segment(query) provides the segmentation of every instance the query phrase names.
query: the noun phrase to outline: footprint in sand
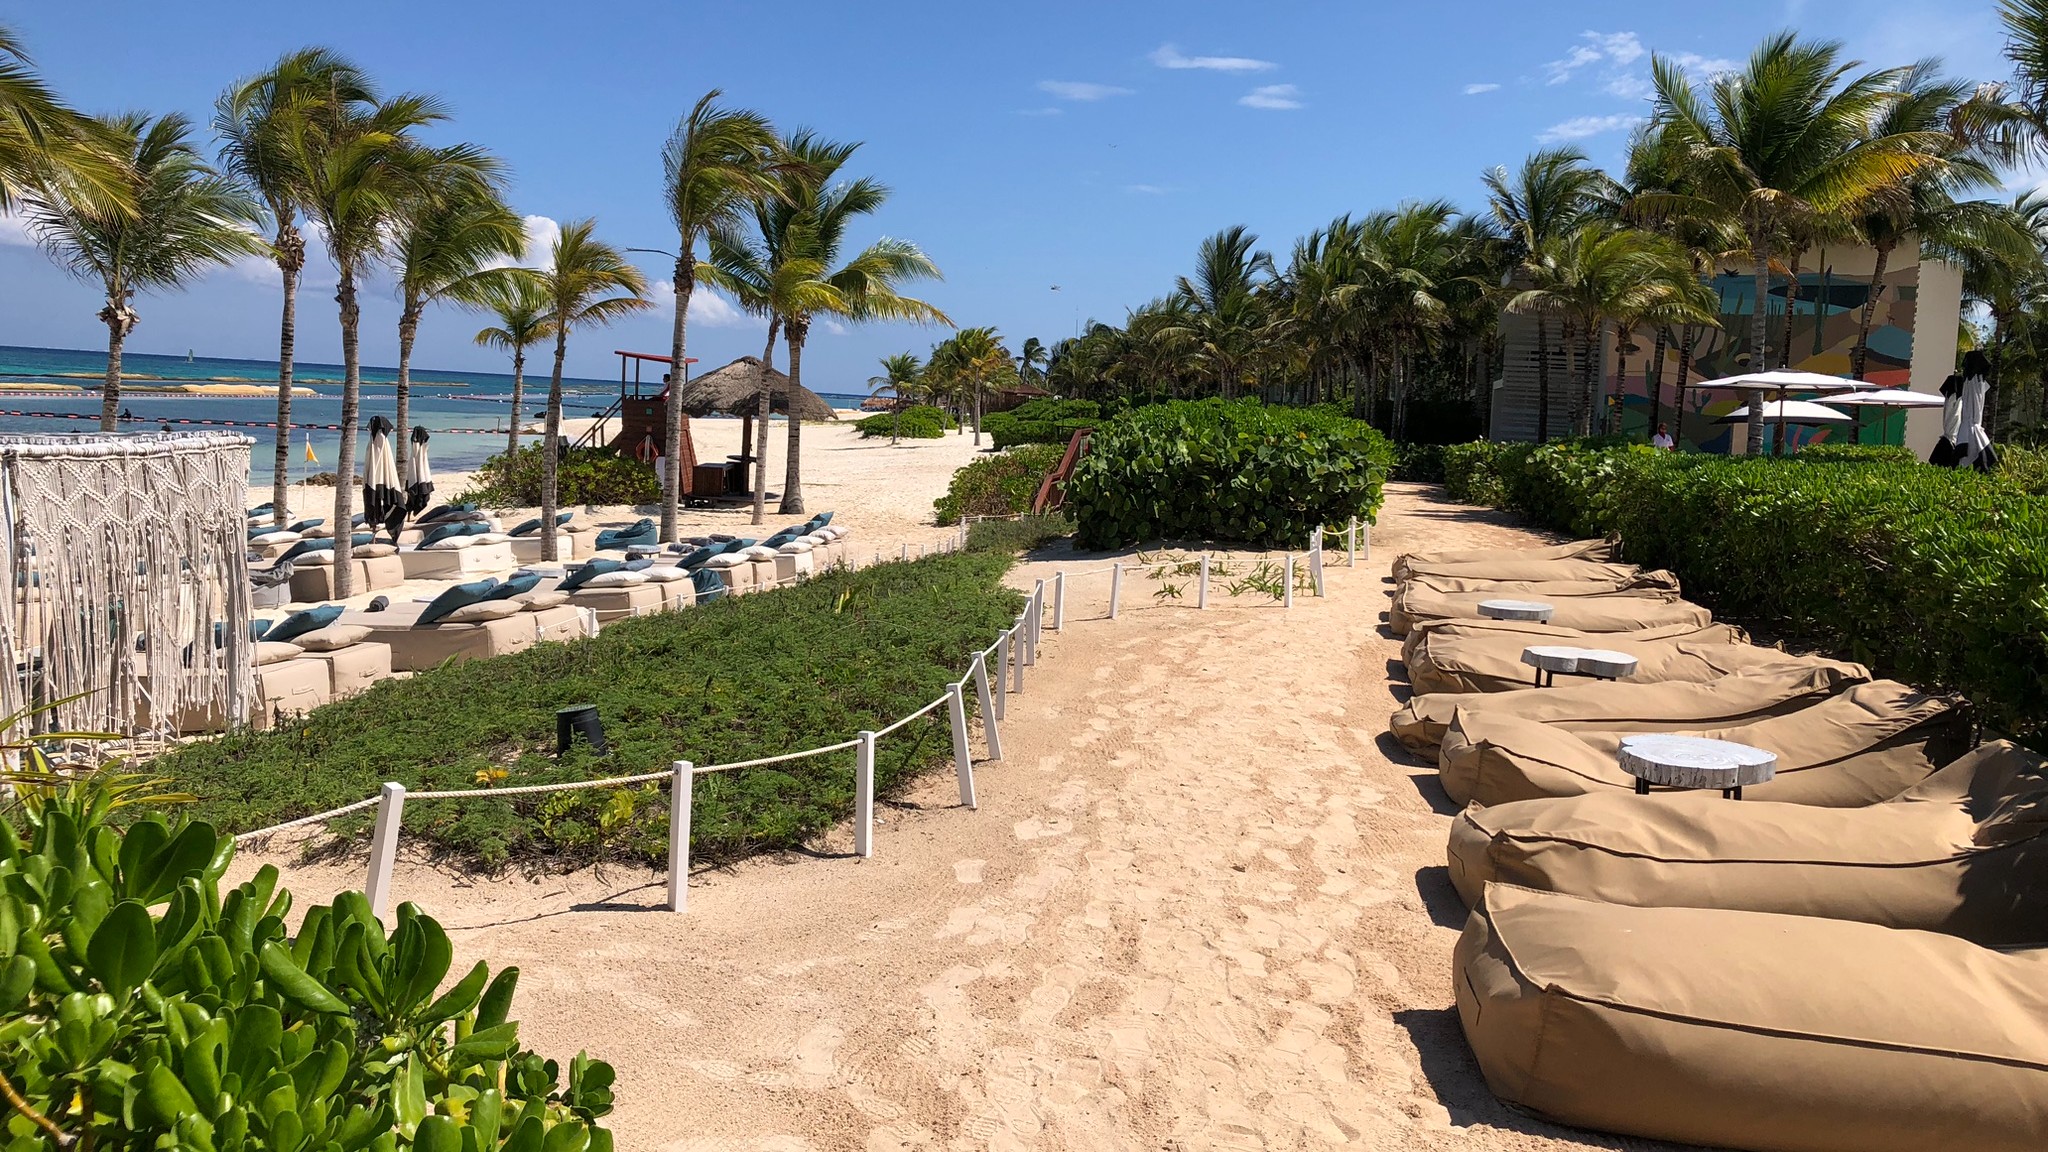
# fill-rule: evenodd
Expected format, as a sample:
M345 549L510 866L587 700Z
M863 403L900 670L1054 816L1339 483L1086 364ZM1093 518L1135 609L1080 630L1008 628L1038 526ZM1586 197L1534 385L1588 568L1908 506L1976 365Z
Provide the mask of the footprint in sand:
M832 1079L836 1070L836 1051L843 1044L845 1037L843 1030L833 1023L823 1023L812 1028L800 1038L791 1057L796 1074L812 1088L822 1087Z
M957 882L964 884L981 884L986 861L979 859L964 859L955 862L953 866Z
M1061 818L1053 818L1044 820L1034 817L1013 824L1013 833L1018 840L1025 841L1062 835L1071 830L1071 821Z

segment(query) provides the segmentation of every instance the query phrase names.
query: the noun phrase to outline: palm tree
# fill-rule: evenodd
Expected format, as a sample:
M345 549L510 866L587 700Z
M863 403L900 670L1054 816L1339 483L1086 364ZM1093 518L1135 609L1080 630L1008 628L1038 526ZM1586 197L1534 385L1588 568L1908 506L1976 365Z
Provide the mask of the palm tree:
M1198 248L1195 277L1178 277L1174 294L1188 306L1191 334L1199 344L1201 357L1213 376L1221 396L1232 398L1262 351L1264 312L1258 288L1277 273L1270 253L1256 250L1257 236L1242 225L1231 226L1205 239Z
M577 326L605 326L634 312L649 308L644 276L615 248L594 238L595 219L564 222L550 254L549 263L538 272L538 282L547 302L548 325L556 340L543 443L542 524L553 525L557 512L563 375L568 337ZM550 529L542 534L542 559L555 560L555 535Z
M398 322L398 358L394 421L397 428L396 465L401 476L405 475L409 452L410 361L426 305L444 298L466 303L486 301L491 287L519 274L500 263L523 256L525 245L523 220L502 201L498 187L503 167L498 159L469 144L426 150L420 158L415 184L402 202L392 228L388 259L396 275L402 304Z
M304 159L301 208L323 234L327 253L337 272L337 297L344 369L334 507L336 598L352 595L350 524L354 509L354 471L360 411L360 323L359 286L410 198L416 195L430 165L431 153L413 138L412 131L447 118L445 110L429 96L399 95L365 107L329 108L325 116L293 123L294 147Z
M213 128L221 143L221 167L253 190L266 211L272 229L271 254L281 274L283 293L279 340L278 411L274 441L272 503L276 524L287 523L296 324L296 294L305 263L306 244L298 225L307 158L297 148L308 138L300 127L301 121L360 110L376 98L367 77L351 63L326 49L308 48L284 56L271 69L235 83L217 100Z
M884 388L892 392L891 409L896 418L892 422L891 445L899 443L900 415L907 401L919 384L924 366L914 353L907 351L882 358L883 374L868 378L871 394L879 395Z
M1049 354L1048 350L1036 336L1026 338L1019 351L1017 359L1020 378L1028 381L1042 379L1044 374L1044 367L1048 364Z
M937 267L913 243L889 238L879 239L840 265L847 225L857 217L875 213L887 198L888 188L869 177L838 184L830 183L860 144L829 142L809 133L797 133L782 148L794 166L780 177L781 196L763 201L756 212L765 250L801 257L818 265L818 278L836 294L838 302L808 307L797 297L780 314L788 350L792 393L801 385L802 355L815 314L824 313L856 321L875 320L951 323L941 311L923 301L900 294L899 286L909 280L940 277ZM801 421L792 403L788 418L784 489L779 510L783 515L805 512L801 486Z
M696 244L717 231L736 227L754 203L777 196L774 159L776 138L767 119L750 111L722 108L716 102L721 93L715 89L703 96L670 136L663 150L665 200L679 236L673 279L675 297L672 336L673 364L685 364L687 311L697 280ZM671 467L665 473L660 532L663 540L675 538L680 497L680 467ZM683 418L680 404L667 403L663 451L671 462L681 460Z
M153 120L133 113L101 119L96 132L104 139L117 142L128 176L127 212L98 195L81 195L77 183L64 173L49 172L23 196L28 227L57 261L76 275L104 288L104 306L98 315L109 331L107 366L102 395L101 429L118 430L123 344L139 319L131 302L139 291L180 289L207 269L264 249L253 230L257 211L254 201L235 181L212 170L191 146L189 121L173 113Z
M1514 179L1501 167L1483 174L1492 215L1506 233L1511 258L1521 264L1524 276L1537 279L1538 269L1529 262L1538 258L1537 254L1584 222L1608 194L1608 182L1602 173L1587 166L1585 155L1573 149L1540 150L1526 158ZM1535 311L1537 329L1538 441L1548 440L1551 360L1545 311Z
M67 107L32 69L32 63L20 41L7 26L0 26L0 215L13 212L21 198L41 186L54 173L62 173L71 186L67 196L106 214L134 211L119 150L120 141L105 139L100 123Z
M767 337L760 363L760 380L755 432L752 524L764 522L767 466L768 427L772 408L772 355L786 316L792 313L844 312L845 298L823 279L824 267L816 258L794 255L796 237L791 231L779 234L784 247L769 246L776 231L772 222L756 220L765 225L758 240L730 227L712 233L709 262L698 269L699 278L730 293L744 310L767 319ZM765 215L765 204L756 210Z
M1819 216L1851 210L1939 162L1940 134L1914 131L1877 135L1869 126L1899 99L1900 68L1850 75L1854 62L1841 62L1841 46L1833 42L1803 43L1783 32L1760 44L1741 71L1711 78L1703 89L1695 88L1680 66L1665 57L1652 57L1657 104L1653 120L1680 151L1699 200L1741 225L1752 266L1754 296L1751 323L1751 357L1757 367L1767 364L1767 312L1772 263L1783 237ZM1747 452L1760 452L1763 432L1762 393L1754 390L1748 396Z
M974 445L979 446L983 394L989 382L1015 370L1011 355L994 328L985 326L961 329L933 352L933 362L943 361L960 382L964 393L973 398Z
M513 270L521 273L489 282L471 303L496 315L499 324L481 329L474 338L477 345L508 350L512 353L513 383L511 400L512 416L508 433L507 454L517 453L522 420L526 349L551 335L550 301L536 275L529 270Z

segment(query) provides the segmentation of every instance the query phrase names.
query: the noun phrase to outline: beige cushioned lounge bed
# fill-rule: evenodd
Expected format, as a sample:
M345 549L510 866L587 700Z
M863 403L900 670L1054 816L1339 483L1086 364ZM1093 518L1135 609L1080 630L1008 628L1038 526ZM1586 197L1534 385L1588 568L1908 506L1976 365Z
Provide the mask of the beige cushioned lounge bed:
M1487 887L1454 952L1453 984L1463 1029L1491 1091L1511 1106L1569 1125L1693 1144L1782 1152L2035 1152L2048 1145L2048 949L2001 953L1946 935L1829 919L1716 909L1631 907L1495 884Z
M1467 563L1492 563L1498 565L1524 561L1577 560L1611 562L1617 559L1617 544L1604 540L1581 540L1557 545L1529 548L1478 549L1407 553L1396 556L1391 565L1392 576L1397 581L1406 580L1411 572L1425 567Z
M1397 636L1406 636L1416 624L1432 620L1481 618L1479 606L1483 601L1500 598L1541 601L1552 605L1549 627L1604 633L1629 632L1672 625L1704 626L1713 623L1711 611L1678 598L1677 593L1661 589L1610 589L1594 584L1505 584L1491 590L1438 592L1419 582L1411 582L1395 594L1388 613L1389 628Z
M521 651L544 639L555 640L570 639L584 634L583 614L571 604L536 610L521 609L501 618L464 623L442 622L424 626L415 624L426 604L394 604L383 612L345 611L337 623L369 626L369 641L390 645L393 670L414 671L430 668L451 659L474 659L494 657Z
M1403 645L1403 656L1414 692L1500 692L1532 686L1532 669L1520 661L1523 649L1529 645L1556 644L1618 651L1638 659L1638 668L1628 679L1633 682L1707 681L1747 670L1787 665L1834 666L1865 680L1870 672L1860 665L1751 645L1744 630L1727 624L1677 624L1625 633L1591 633L1526 622L1486 620L1430 621L1412 630Z

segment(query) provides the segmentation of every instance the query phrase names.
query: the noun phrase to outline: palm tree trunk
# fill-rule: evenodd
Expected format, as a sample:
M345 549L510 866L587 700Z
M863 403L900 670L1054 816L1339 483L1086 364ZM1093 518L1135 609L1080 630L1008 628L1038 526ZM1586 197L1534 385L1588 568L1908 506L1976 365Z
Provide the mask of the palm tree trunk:
M280 529L289 522L286 505L288 501L296 325L296 294L304 257L304 241L295 228L288 224L281 228L276 241L283 288L283 298L280 327L278 393L272 493L273 521Z
M660 540L673 541L677 538L680 501L685 486L680 465L682 458L683 414L679 401L686 377L687 310L694 290L694 244L685 236L682 255L677 258L674 269L675 306L672 327L672 360L671 383L665 405L662 449L667 459L663 483Z
M1580 428L1582 435L1592 435L1599 377L1598 356L1600 321L1594 318L1588 318L1582 340Z
M1790 258L1786 310L1781 332L1777 367L1782 370L1789 367L1793 336L1797 297L1800 291L1800 259L1803 252L1796 249ZM1773 438L1772 456L1781 456L1785 453L1786 428L1781 404ZM1783 390L1778 393L1782 401Z
M556 326L556 345L544 424L541 516L542 528L542 559L547 562L556 560L557 533L553 529L559 509L559 473L562 395L561 383L565 361L568 326L565 317L558 316Z
M1627 325L1617 322L1615 338L1616 365L1612 392L1604 426L1609 435L1618 435L1621 430L1621 417L1626 379L1626 350L1630 331Z
M396 470L401 484L405 483L410 452L409 423L410 378L409 367L419 321L419 304L408 300L400 317L398 330L398 361L394 420L396 427L393 435Z
M132 326L126 320L128 312L111 298L101 315L109 330L108 356L103 385L101 428L103 432L119 431L119 410L122 376L122 360L125 337Z
M801 487L801 433L802 421L797 411L796 399L799 394L801 356L807 333L808 320L792 319L787 326L785 336L789 356L791 388L791 409L787 416L788 427L786 444L785 487L778 513L786 515L803 513L805 508Z
M983 382L977 374L972 383L973 398L973 444L978 448L981 442L981 432L983 397Z
M360 396L360 313L353 270L342 269L336 295L339 310L344 368L340 424L340 439L336 459L336 490L333 515L335 584L336 599L344 599L353 594L352 569L352 522L354 511L354 472Z
M1537 329L1538 391L1537 438L1539 443L1547 441L1550 385L1550 368L1547 321L1540 313L1535 316Z
M767 340L761 360L761 376L755 429L754 468L755 481L752 504L752 524L759 525L765 521L765 489L767 450L772 391L770 372L772 368L772 352L780 332L781 317L771 315Z
M509 431L507 451L508 455L517 452L521 425L521 413L523 409L523 373L525 361L524 345L520 345L515 348L513 363L513 382L511 402L512 414Z
M1753 277L1755 294L1751 324L1751 369L1759 372L1767 366L1768 323L1766 311L1769 285L1768 261L1770 254L1766 233L1759 227L1752 232ZM1744 393L1747 410L1745 454L1753 456L1761 454L1764 424L1763 417L1763 390L1751 388Z
M1646 371L1646 383L1651 403L1651 414L1648 428L1653 437L1657 427L1663 423L1661 386L1665 353L1667 348L1669 329L1660 323L1656 329L1652 359Z
M1869 335L1877 305L1883 289L1889 255L1892 247L1889 242L1875 246L1875 261L1869 294L1859 320L1858 334L1852 354L1852 378L1858 381L1865 379Z

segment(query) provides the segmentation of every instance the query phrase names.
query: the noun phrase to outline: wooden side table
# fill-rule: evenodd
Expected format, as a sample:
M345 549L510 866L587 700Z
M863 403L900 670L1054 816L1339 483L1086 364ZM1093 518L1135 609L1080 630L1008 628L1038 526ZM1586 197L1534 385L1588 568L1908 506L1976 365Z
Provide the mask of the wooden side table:
M1548 622L1554 614L1554 606L1545 602L1509 599L1488 599L1480 602L1477 607L1480 616L1492 619L1519 621Z
M1522 662L1536 669L1533 682L1537 688L1552 686L1557 675L1577 675L1604 680L1615 680L1633 673L1639 664L1636 658L1620 652L1561 645L1532 645L1524 648Z
M1679 735L1647 734L1622 738L1618 755L1620 768L1636 779L1635 792L1648 795L1651 785L1685 789L1719 789L1724 798L1741 800L1743 786L1767 782L1775 777L1776 754L1732 741Z

